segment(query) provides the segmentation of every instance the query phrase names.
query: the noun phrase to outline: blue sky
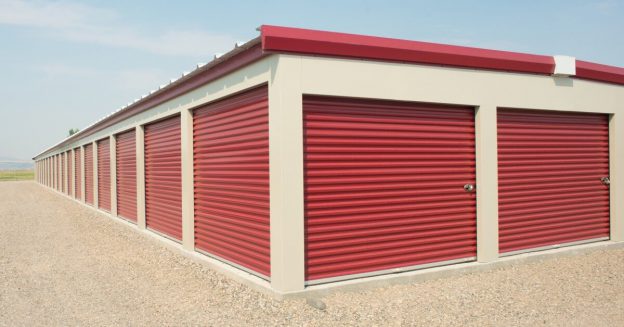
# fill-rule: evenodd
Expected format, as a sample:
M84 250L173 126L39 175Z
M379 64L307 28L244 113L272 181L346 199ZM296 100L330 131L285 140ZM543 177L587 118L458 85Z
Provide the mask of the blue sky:
M563 54L611 65L624 66L624 1L336 1L95 1L30 1L0 0L0 158L28 159L65 137L69 128L82 128L150 90L190 69L197 63L210 61L215 53L227 52L238 41L245 41L257 36L256 27L263 24L283 25L507 50L543 54Z

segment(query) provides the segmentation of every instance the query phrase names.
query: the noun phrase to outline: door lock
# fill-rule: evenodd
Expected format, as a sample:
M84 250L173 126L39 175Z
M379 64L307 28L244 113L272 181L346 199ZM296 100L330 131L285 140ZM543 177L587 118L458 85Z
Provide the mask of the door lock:
M463 187L466 192L474 192L475 190L475 186L472 184L465 184L464 187Z
M608 177L602 177L601 180L602 184L606 185L610 185L610 178Z

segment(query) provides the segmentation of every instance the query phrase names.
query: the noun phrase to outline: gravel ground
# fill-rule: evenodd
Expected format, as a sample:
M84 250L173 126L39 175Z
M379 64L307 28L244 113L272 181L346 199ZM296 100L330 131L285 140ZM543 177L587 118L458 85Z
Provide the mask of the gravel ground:
M0 326L41 325L211 325L220 326L295 325L299 326L356 325L499 326L624 326L624 249L614 249L520 265L407 285L401 285L368 291L338 293L321 299L328 308L320 310L307 305L305 300L275 301L165 248L159 242L31 182L0 182Z

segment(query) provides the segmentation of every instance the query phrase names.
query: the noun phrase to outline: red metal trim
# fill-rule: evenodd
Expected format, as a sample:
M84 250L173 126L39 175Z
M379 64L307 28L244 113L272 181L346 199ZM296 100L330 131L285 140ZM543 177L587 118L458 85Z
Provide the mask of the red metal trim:
M611 66L595 63L585 61L577 60L576 63L576 78L586 79L599 81L612 83L617 84L624 85L624 68L620 67Z
M419 63L496 70L552 75L555 66L553 57L549 56L520 53L441 44L341 33L275 26L263 25L261 29L262 47L264 51L290 52L334 56Z

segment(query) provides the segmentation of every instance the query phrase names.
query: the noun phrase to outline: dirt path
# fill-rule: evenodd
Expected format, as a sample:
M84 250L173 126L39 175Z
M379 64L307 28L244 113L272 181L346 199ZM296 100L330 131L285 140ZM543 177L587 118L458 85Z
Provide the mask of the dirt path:
M403 285L356 293L339 293L323 299L327 306L325 312L311 307L302 300L275 301L166 249L157 241L31 182L2 182L0 186L0 326L43 325L213 325L217 326L264 325L379 325L532 326L536 325L581 326L624 326L624 249L604 251L528 264L409 285Z

